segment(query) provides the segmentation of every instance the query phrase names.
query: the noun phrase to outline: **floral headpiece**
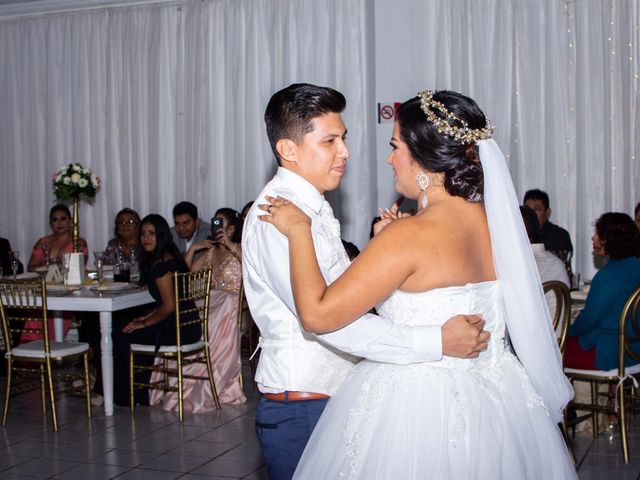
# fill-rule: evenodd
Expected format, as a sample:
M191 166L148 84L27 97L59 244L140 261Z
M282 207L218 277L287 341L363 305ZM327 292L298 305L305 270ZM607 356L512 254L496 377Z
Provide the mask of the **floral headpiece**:
M438 132L448 136L464 144L472 144L482 140L491 138L494 128L492 124L487 120L487 125L481 129L471 129L466 122L447 110L443 104L433 99L434 91L430 90L421 92L418 95L421 101L421 108L430 122L435 125ZM445 118L441 118L433 112L437 109ZM456 121L463 126L453 125Z

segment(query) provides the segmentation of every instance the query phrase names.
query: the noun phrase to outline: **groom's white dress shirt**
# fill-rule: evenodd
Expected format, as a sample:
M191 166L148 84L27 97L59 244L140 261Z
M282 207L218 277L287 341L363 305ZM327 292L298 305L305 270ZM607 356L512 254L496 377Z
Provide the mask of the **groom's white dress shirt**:
M330 334L317 335L303 331L297 316L290 281L288 241L273 225L260 221L257 217L266 213L256 208L258 204L266 203L265 195L284 197L298 205L312 220L312 236L320 268L326 281L330 283L340 276L350 263L341 242L339 222L335 219L328 203L312 184L289 170L280 167L276 174L259 195L245 222L242 241L244 289L253 319L261 331L260 345L262 349L255 379L261 392L272 393L287 391L315 392L330 395L334 393L358 359L348 354L377 361L402 364L438 360L442 357L440 326L425 326L413 327L398 325L375 315L367 314L351 324Z

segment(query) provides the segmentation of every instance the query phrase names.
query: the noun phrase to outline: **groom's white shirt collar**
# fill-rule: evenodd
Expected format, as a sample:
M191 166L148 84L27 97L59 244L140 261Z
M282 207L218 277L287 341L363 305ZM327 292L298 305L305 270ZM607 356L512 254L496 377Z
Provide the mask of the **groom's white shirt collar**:
M309 182L301 176L288 169L279 166L276 175L276 176L286 184L291 186L301 200L318 215L325 199L323 195Z

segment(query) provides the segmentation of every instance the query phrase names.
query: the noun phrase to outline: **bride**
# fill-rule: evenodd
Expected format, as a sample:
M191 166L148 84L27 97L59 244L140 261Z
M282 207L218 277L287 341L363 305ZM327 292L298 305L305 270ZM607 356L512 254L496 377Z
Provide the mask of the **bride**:
M394 365L365 360L359 363L329 403L313 433L297 468L295 478L423 479L468 478L577 478L557 424L573 392L562 371L559 351L505 160L497 144L491 139L492 127L474 101L452 91L426 91L402 104L397 111L388 163L393 167L398 193L418 201L418 214L395 220L388 215L385 226L344 274L328 287L317 265L308 217L285 199L268 197L269 204L259 208L271 212L260 219L273 224L289 239L292 288L300 320L308 331L322 333L342 328L375 306L383 316L404 324L442 323L458 311L481 312L491 336L487 349L475 359L444 357L440 362L406 365ZM511 353L505 340L507 327L518 358Z

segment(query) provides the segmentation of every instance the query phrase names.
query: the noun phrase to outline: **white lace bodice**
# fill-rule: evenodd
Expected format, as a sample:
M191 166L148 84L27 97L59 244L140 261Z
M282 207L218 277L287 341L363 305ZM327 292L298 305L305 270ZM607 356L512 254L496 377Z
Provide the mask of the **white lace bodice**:
M436 289L430 291L417 293L397 291L376 308L379 314L399 324L416 325L442 325L450 318L457 314L481 314L486 323L485 330L490 331L491 335L487 350L481 353L479 359L467 360L444 357L440 363L455 365L463 368L479 363L483 364L502 355L505 348L505 321L500 299L498 281L491 281L474 284Z

